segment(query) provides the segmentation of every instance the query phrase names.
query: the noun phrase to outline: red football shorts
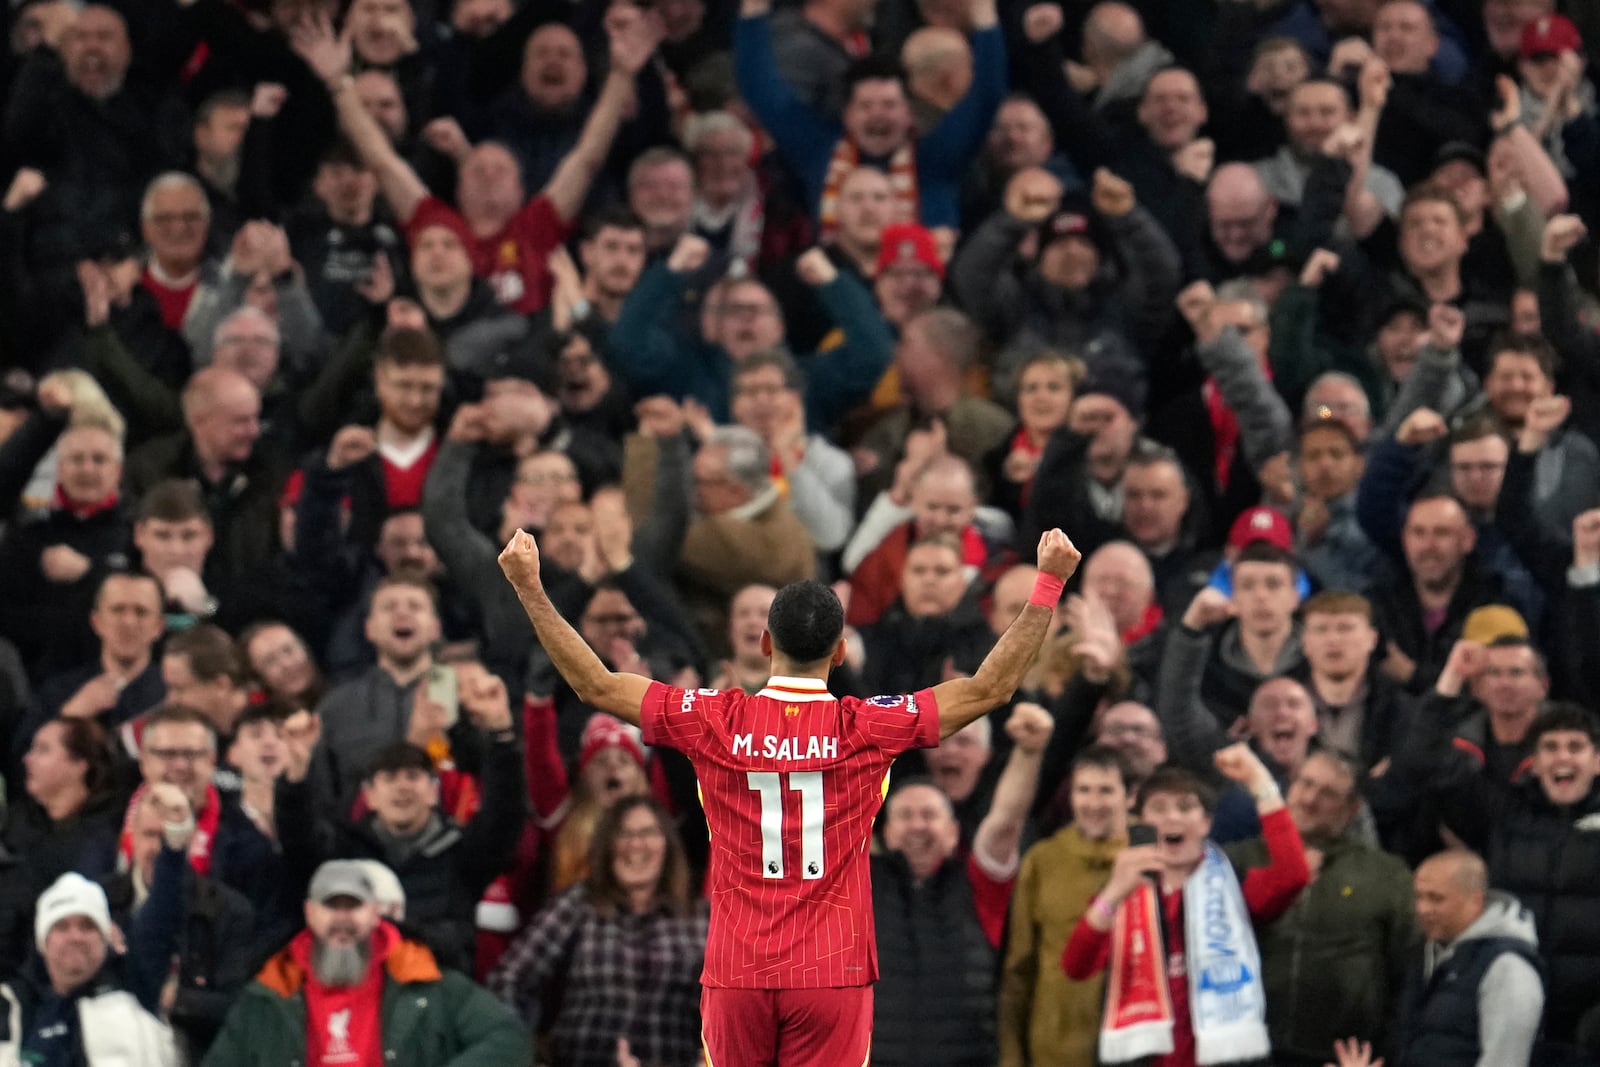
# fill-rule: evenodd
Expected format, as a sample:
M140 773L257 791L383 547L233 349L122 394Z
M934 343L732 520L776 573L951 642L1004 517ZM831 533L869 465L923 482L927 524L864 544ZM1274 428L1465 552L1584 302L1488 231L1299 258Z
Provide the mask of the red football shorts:
M869 1059L873 1016L873 986L784 990L704 988L702 992L702 1033L708 1067L865 1067Z

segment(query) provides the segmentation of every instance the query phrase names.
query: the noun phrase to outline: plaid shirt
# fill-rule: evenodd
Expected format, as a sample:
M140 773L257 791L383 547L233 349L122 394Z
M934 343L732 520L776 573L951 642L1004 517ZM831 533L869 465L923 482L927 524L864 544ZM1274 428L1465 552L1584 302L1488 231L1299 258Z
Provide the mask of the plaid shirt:
M538 1013L542 988L551 980L560 981L561 1007L550 1034L557 1061L565 1067L615 1067L617 1038L628 1038L633 1054L650 1067L685 1067L698 1062L700 1051L699 983L708 931L708 913L700 901L689 916L675 917L661 906L645 914L600 915L590 902L586 885L580 883L551 901L519 936L488 980L490 990L527 1020Z

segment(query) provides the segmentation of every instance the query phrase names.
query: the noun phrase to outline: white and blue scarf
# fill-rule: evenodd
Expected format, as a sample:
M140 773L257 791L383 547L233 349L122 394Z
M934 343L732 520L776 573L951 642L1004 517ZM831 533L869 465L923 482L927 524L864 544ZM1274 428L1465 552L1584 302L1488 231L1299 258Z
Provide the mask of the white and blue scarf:
M1270 1054L1259 951L1238 880L1230 861L1209 841L1200 865L1184 884L1185 947L1191 1019L1196 1039L1196 1059L1202 1065L1262 1059ZM1122 1063L1173 1051L1173 1014L1168 991L1160 906L1155 887L1145 883L1119 905L1111 933L1110 964L1099 1051L1103 1063Z

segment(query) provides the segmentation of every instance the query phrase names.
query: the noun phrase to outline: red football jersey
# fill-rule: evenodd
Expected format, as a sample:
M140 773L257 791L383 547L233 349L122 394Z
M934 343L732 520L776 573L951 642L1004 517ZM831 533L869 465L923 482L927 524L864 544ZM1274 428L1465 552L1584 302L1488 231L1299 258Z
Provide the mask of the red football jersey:
M738 690L684 690L657 682L650 687L642 708L643 740L682 751L694 764L711 837L708 888L712 913L702 983L715 987L777 989L863 986L878 978L870 877L869 846L873 820L883 801L893 758L914 747L935 747L940 741L938 708L930 689L907 695L835 699L818 679L775 677L753 697Z

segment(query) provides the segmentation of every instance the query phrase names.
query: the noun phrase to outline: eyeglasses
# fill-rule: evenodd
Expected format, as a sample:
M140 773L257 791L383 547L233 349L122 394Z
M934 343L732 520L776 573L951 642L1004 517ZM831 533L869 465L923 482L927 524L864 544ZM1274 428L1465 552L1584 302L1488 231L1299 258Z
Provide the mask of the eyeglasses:
M1118 724L1103 727L1099 732L1102 739L1108 739L1122 737L1136 740L1149 739L1157 737L1157 731L1150 727L1132 724Z
M576 475L564 472L552 472L541 474L533 474L520 476L515 480L520 484L538 487L554 484L562 484L578 480Z
M618 842L643 841L658 840L664 838L664 834L660 827L653 826L634 830L619 830L616 836Z
M758 318L776 314L776 310L771 306L764 304L754 304L732 303L725 302L717 306L717 311L721 316L729 318Z
M162 748L146 747L144 751L161 762L173 762L198 763L212 755L211 750L190 748Z

